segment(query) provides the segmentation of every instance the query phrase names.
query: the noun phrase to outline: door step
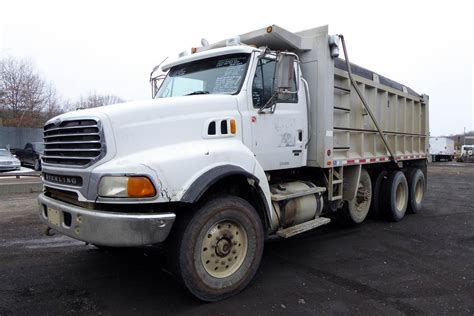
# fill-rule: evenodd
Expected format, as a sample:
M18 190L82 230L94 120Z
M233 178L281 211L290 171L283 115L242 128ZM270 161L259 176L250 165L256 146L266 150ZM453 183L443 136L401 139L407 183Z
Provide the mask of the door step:
M331 221L330 218L320 217L316 218L316 219L283 229L278 230L277 233L280 237L287 238L291 237L298 234L305 232L320 226L327 224Z

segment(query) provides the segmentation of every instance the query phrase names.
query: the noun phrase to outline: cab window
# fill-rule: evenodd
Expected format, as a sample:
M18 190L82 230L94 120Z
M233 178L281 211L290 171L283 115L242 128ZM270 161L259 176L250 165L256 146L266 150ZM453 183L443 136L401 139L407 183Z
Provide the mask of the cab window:
M253 104L254 108L260 108L267 103L273 94L274 90L274 83L275 61L274 59L260 58L258 62L257 68L255 74L252 87L252 96ZM298 101L296 93L289 96L288 100L284 101L286 103L297 103ZM296 90L296 75L292 85L291 90Z

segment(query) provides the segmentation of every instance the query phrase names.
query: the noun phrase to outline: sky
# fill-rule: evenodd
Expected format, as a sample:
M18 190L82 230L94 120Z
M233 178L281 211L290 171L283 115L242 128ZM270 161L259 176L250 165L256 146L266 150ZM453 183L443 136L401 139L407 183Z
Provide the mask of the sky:
M331 34L344 34L351 61L430 96L430 131L433 136L448 135L474 129L473 89L474 57L474 26L471 1L408 1L404 0L390 1L249 1L245 0L233 1L118 1L96 0L68 1L0 0L0 57L10 56L29 59L44 77L55 85L62 98L73 101L92 92L103 94L113 94L127 100L149 99L151 95L148 79L151 69L165 58L199 45L202 37L206 38L210 43L274 24L294 32L327 24Z

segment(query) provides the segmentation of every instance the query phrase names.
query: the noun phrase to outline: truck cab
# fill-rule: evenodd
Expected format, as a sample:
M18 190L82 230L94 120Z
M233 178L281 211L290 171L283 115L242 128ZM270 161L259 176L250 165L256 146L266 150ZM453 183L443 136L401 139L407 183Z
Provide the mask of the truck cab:
M274 84L277 61L277 52L255 48L248 46L230 46L201 52L179 59L179 61L166 64L161 69L169 72L157 91L155 99L195 95L225 95L232 96L235 101L235 133L241 129L240 137L244 145L255 154L255 158L264 170L275 170L283 168L296 168L306 165L306 155L308 135L307 100L302 77L297 75L301 73L298 62L292 58L292 65L285 70L291 69L291 77L289 81L288 93L284 95L275 94ZM221 121L215 122L211 120L207 130L216 133L206 136L214 138L227 134L222 132L227 130L226 124ZM273 115L264 115L269 113Z

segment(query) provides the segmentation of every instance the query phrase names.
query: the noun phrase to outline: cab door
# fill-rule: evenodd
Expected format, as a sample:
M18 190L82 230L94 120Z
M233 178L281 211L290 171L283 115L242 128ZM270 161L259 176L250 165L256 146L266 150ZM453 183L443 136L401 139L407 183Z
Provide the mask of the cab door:
M288 98L273 105L272 109L267 109L263 111L259 111L268 101L274 93L275 59L262 57L258 59L253 78L250 104L252 115L252 148L257 160L262 166L264 170L274 170L300 167L306 165L306 144L308 137L308 127L306 103L303 85L299 84L299 89L298 93L288 95ZM294 86L294 90L296 90L296 77L295 75Z

